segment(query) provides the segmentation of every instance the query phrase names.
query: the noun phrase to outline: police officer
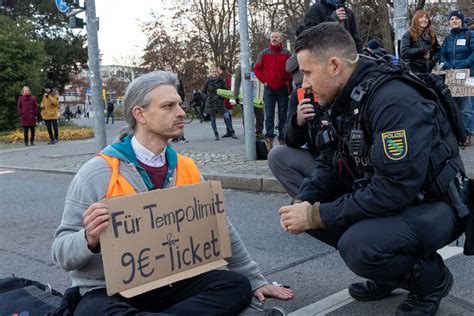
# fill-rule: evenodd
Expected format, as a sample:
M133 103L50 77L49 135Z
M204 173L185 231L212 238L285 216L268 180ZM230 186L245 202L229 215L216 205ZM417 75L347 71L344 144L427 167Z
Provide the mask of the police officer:
M395 288L402 287L409 291L408 298L399 305L396 315L434 315L442 298L448 294L453 284L453 277L437 250L456 239L462 232L462 225L457 211L448 204L445 193L437 195L431 190L432 184L428 179L437 161L454 161L460 172L464 172L456 141L448 123L442 129L447 132L442 135L438 125L444 122L435 102L424 98L417 90L401 80L390 80L375 91L366 105L361 119L367 148L361 156L349 152L351 133L358 128L350 92L381 67L373 61L358 56L354 42L349 33L336 23L323 23L303 32L297 39L296 50L300 68L304 75L303 88L312 88L322 107L327 107L329 112L329 124L325 137L331 144L323 148L310 179L305 179L293 205L280 207L280 222L285 231L294 234L307 232L316 238L337 248L348 267L355 273L369 281L349 285L349 292L355 299L364 301L379 300L389 295ZM439 156L439 143L449 150L449 158Z

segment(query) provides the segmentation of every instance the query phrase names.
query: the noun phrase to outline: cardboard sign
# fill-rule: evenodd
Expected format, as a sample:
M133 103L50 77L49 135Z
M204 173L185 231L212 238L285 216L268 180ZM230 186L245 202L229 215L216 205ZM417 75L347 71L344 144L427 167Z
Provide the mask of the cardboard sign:
M107 291L108 296L118 293L125 297L132 297L159 287L226 265L224 258L231 256L231 249L224 200L220 182L213 181L203 183L112 198L106 200L111 215L110 224L100 239Z
M449 86L452 96L456 97L469 96L474 96L474 87L472 84L472 78L470 78L470 69L455 69L453 70L446 70L445 72L446 76L445 83Z

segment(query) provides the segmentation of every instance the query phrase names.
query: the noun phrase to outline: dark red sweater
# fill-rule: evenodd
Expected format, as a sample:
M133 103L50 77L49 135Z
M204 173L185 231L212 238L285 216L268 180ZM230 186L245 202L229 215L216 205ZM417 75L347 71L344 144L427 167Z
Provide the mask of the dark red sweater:
M160 167L156 167L150 166L145 164L140 161L138 161L140 165L144 168L151 180L155 187L155 189L162 189L168 170L168 167L167 162L164 166Z

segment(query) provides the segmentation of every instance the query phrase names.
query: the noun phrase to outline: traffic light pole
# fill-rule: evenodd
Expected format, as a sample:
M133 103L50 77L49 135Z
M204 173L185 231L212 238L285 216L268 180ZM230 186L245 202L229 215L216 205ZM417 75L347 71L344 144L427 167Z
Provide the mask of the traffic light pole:
M245 130L246 158L248 160L257 160L256 147L255 126L253 96L251 77L250 55L249 50L248 20L247 15L247 0L239 0L238 5L239 3L240 39L241 49L240 54L242 81L243 103L244 114Z
M91 87L92 101L92 106L94 113L94 136L95 138L97 151L101 151L107 144L104 115L104 105L102 99L102 84L100 71L99 48L98 49L97 21L95 4L95 0L85 0L86 14L86 24L88 47L88 55L89 77Z
M393 22L394 20L395 38L395 52L397 57L401 59L400 52L400 43L402 38L408 27L408 22L409 17L408 8L408 0L394 0L393 3L394 13L394 17Z

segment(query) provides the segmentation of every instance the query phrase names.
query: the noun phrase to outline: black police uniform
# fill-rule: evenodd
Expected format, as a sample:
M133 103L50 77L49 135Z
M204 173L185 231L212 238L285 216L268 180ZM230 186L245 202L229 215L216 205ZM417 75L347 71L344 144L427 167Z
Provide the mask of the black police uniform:
M405 288L411 292L421 296L429 294L444 280L446 270L442 259L436 250L453 241L462 233L462 225L456 212L444 199L425 190L431 164L438 152L432 148L440 141L440 129L436 126L437 106L433 101L424 98L414 88L399 80L391 80L376 91L364 109L364 129L369 133L367 156L351 157L348 153L348 136L355 122L351 106L351 91L379 66L373 61L362 58L343 90L329 109L331 124L334 128L332 145L323 149L311 178L304 181L296 200L313 202L320 201L320 217L326 228L308 231L313 236L337 248L348 267L357 274L373 281ZM460 170L464 168L460 159L456 140L451 132L445 141L453 145L451 160L456 161Z

